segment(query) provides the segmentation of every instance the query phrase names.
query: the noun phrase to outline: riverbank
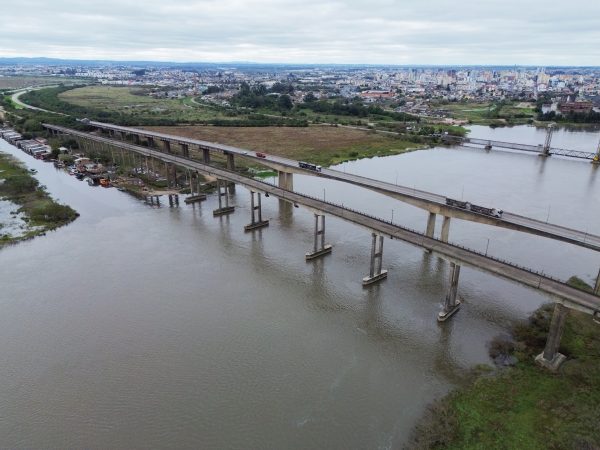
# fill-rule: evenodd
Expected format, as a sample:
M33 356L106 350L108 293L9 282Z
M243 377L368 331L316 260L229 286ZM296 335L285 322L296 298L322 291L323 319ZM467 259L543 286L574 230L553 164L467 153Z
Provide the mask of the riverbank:
M4 153L0 153L0 199L14 204L17 209L9 213L9 217L0 217L0 247L38 236L67 224L76 219L79 214L69 206L60 204L51 198L42 185L13 157ZM5 226L11 218L19 215L22 222L18 230L14 230L10 227Z
M505 448L550 449L569 448L594 449L600 446L600 340L600 328L590 316L576 311L569 311L560 350L568 358L556 375L535 365L534 358L543 349L554 306L547 304L536 311L527 322L513 327L511 339L498 337L490 346L490 354L499 364L515 364L506 368L477 367L473 370L469 386L455 391L431 407L415 430L409 448L416 449L443 448L448 449ZM591 290L589 285L573 276L568 283Z

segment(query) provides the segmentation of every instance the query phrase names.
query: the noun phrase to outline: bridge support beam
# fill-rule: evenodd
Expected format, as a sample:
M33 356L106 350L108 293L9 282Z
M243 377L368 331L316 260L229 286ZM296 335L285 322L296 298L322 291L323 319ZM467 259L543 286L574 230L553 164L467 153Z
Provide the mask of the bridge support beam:
M153 137L149 136L145 139L147 139L147 143L149 148L154 148L155 146L155 142Z
M206 164L210 164L210 159L211 161L210 154L210 150L206 148L204 148L202 149L203 153L203 162Z
M372 240L371 255L369 276L363 278L362 283L364 287L387 278L388 272L387 270L382 270L383 242L384 237L375 233L372 233Z
M442 221L441 236L441 241L447 243L449 238L450 223L451 219L450 217L444 216L443 223Z
M234 154L232 153L227 153L227 169L231 171L235 171L235 161Z
M293 191L293 173L292 173L280 171L278 173L278 187L284 189L291 191Z
M450 286L445 298L443 308L438 314L437 320L440 322L444 322L458 311L460 307L460 301L458 298L458 285L461 266L452 262L450 265L451 270L450 277Z
M134 144L139 145L140 145L140 138L139 134L133 134L132 137Z
M180 146L181 146L182 154L184 157L189 158L189 145L187 144L181 143Z
M218 209L213 210L213 216L219 216L229 214L235 211L235 207L229 205L229 200L227 188L227 181L223 180L217 179L217 187L218 201L219 205Z
M325 215L315 214L315 219L314 242L313 251L306 253L305 257L307 261L312 260L330 253L332 252L332 245L328 244L325 244Z
M261 197L261 193L252 191L250 191L251 199L251 223L245 226L244 228L245 232L269 226L269 220L262 220Z
M593 291L595 295L600 296L600 270L597 277L594 288L594 291Z
M166 152L170 154L171 152L171 145L169 140L165 139L163 140L162 140L164 148L165 148Z
M426 236L433 238L434 236L436 220L436 214L431 212L429 212L427 223L426 232Z
M562 303L556 303L553 314L544 351L535 358L535 361L540 365L555 373L566 358L566 356L558 352L568 310Z

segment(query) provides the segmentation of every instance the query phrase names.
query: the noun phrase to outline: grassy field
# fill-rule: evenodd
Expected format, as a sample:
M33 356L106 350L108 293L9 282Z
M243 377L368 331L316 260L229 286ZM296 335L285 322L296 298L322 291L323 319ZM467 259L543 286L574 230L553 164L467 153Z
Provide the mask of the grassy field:
M0 78L0 90L25 88L31 86L37 86L50 85L64 83L80 82L83 80L75 80L70 78L54 77L44 77L22 76L5 76Z
M498 340L492 344L490 353L514 355L518 360L515 366L497 373L481 370L469 387L456 391L432 407L416 430L410 448L423 449L596 449L600 447L600 326L594 323L589 315L569 310L560 350L568 358L556 375L535 365L533 358L543 350L553 308L548 304L536 312L527 323L514 326L514 342ZM591 288L574 276L569 282L580 287Z
M188 99L157 99L148 96L146 90L139 88L105 86L93 85L70 90L59 94L59 99L68 103L88 108L104 111L118 112L127 115L145 117L158 117L184 121L205 120L225 117L219 110L206 105L201 105L193 102Z
M375 156L383 156L401 153L419 146L417 144L378 134L362 131L330 126L292 127L225 127L203 126L183 126L181 127L147 127L156 131L235 146L248 149L315 163L325 166L349 160Z
M449 111L452 118L469 121L476 124L510 123L514 124L527 123L529 119L534 119L536 114L531 104L518 102L474 103L456 103L455 102L440 104L437 108Z
M59 204L53 200L33 176L16 160L9 155L0 153L0 177L3 181L0 185L0 198L10 201L20 206L18 210L26 216L27 226L27 233L17 237L0 231L0 247L4 245L22 240L28 239L64 225L74 220L79 215L68 206Z

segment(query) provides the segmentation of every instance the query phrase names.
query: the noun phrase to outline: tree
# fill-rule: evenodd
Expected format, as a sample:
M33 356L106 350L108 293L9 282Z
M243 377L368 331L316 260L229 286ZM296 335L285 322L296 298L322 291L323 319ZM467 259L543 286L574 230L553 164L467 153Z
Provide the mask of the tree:
M317 97L312 93L314 92L310 92L304 96L303 100L305 103L309 103L317 101Z
M281 95L278 99L278 105L281 110L289 110L293 107L293 103L291 99L288 95L284 94L285 95Z

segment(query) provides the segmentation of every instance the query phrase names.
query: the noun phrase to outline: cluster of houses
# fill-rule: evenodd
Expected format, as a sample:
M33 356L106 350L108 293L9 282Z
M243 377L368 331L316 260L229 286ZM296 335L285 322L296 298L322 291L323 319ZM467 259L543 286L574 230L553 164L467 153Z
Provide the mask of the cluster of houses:
M0 128L0 136L8 142L16 146L37 159L44 159L42 160L50 159L52 154L52 150L45 139L40 138L32 139L23 139L22 135L11 128L5 127Z

